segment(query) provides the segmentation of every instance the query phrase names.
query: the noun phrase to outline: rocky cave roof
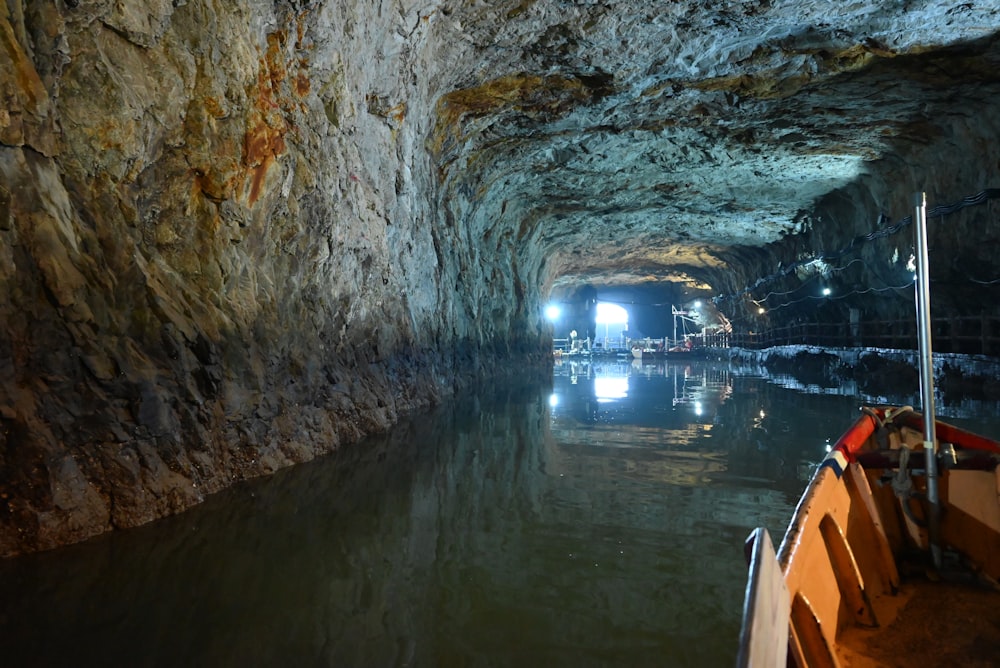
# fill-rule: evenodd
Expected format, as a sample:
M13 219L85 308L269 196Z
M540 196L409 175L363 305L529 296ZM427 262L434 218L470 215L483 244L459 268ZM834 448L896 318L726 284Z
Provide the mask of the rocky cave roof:
M995 3L757 2L589 2L453 3L433 18L438 41L452 45L442 83L437 153L455 189L472 187L494 217L502 208L532 226L535 241L547 255L552 283L624 284L640 281L679 281L718 293L722 277L742 249L763 247L809 232L816 224L840 226L842 240L875 229L879 213L904 217L914 189L927 188L940 198L960 198L985 186L979 164L946 168L983 149L970 129L992 114L998 90L998 7ZM837 196L857 198L868 220L824 222L817 210ZM963 172L964 183L937 178L950 170Z

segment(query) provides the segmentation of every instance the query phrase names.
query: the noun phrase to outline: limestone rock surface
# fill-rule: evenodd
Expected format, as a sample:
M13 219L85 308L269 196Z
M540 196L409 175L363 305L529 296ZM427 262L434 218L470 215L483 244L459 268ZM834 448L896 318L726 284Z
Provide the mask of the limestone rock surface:
M703 294L736 293L777 266L845 243L909 212L912 191L925 188L932 202L949 202L997 184L1000 8L991 3L898 3L806 1L647 2L599 0L291 0L227 2L220 0L6 0L0 14L0 556L48 548L182 510L227 485L320 455L509 368L545 367L551 334L540 309L550 295L579 285L648 282ZM996 241L995 206L987 204L935 232L935 248L951 262L937 271L943 282L960 272L995 271L989 244ZM906 234L881 238L841 280L860 284L904 270L911 242ZM955 288L955 310L973 310L967 294Z

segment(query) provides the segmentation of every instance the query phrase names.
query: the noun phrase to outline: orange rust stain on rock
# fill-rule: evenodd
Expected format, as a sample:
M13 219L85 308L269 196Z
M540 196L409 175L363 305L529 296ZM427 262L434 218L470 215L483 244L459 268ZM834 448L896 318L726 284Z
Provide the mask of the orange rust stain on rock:
M240 170L233 160L220 156L215 163L208 167L192 169L196 191L213 202L219 203L232 198L237 185L237 181L240 176Z
M260 61L256 90L251 92L254 108L250 114L244 138L243 163L249 174L250 184L248 200L251 205L260 197L267 171L278 155L284 153L286 148L285 139L289 126L281 111L280 86L287 76L287 69L281 57L281 49L285 39L283 31L269 34L266 56Z
M303 11L298 15L296 23L296 47L301 48L304 41L307 25L306 21L309 13L308 11Z
M460 116L478 117L510 111L516 111L529 115L545 113L562 114L592 97L592 93L581 80L555 75L546 76L526 75L508 75L472 88L457 90L442 97L439 102L439 115L447 114L456 119Z
M295 80L295 92L300 97L304 97L309 94L311 87L311 82L305 72L300 70Z
M252 107L248 116L243 148L242 165L249 180L248 200L251 205L258 200L262 193L268 169L286 150L286 136L295 130L294 115L305 109L300 101L311 93L311 81L308 75L308 59L301 56L294 58L288 53L289 37L283 29L266 35L267 45L259 61L259 69L255 87L248 92ZM295 33L295 49L302 49L305 29L300 20Z
M435 129L431 146L434 152L441 156L447 146L463 135L463 125L466 121L490 116L515 115L537 118L559 118L575 108L592 101L599 92L580 79L556 75L540 76L527 74L505 76L471 88L456 90L441 97L437 104Z
M277 31L267 36L267 40L268 46L266 54L267 64L272 86L276 89L279 84L287 78L287 68L282 56L282 49L286 40L286 36L284 31Z
M387 117L398 125L402 125L405 119L407 108L406 103L400 103L387 110Z
M267 171L278 155L284 153L286 147L284 137L287 127L282 118L280 125L272 126L261 114L254 114L246 133L244 141L244 165L249 169L251 182L250 186L249 201L252 205L259 197Z
M298 59L298 71L294 87L294 91L301 97L307 96L311 88L311 83L308 77L309 59L305 54L315 50L312 42L306 39L308 11L304 11L298 15L296 25L296 35L295 48L298 53L302 54Z
M204 98L204 105L206 112L215 118L224 118L228 113L219 101L219 100L212 96L208 96Z
M9 25L4 25L0 30L0 50L6 52L8 61L13 64L13 72L21 102L26 110L33 114L38 112L40 107L46 105L48 101L47 93L43 83L33 64L21 47Z

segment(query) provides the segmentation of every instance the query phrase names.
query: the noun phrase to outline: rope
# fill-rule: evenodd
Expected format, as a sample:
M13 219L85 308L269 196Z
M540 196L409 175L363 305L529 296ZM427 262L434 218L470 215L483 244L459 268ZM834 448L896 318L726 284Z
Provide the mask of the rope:
M920 527L925 527L927 523L914 516L909 503L909 499L922 496L913 491L913 481L909 473L909 462L911 451L906 445L901 444L899 450L899 458L898 467L891 480L891 485L895 496L899 499L902 510L913 523ZM886 411L884 426L892 424L896 418L913 411L912 407L907 405L894 410Z
M893 476L891 484L894 493L899 500L902 509L905 515L915 524L919 527L926 527L926 523L915 516L910 506L909 499L920 496L913 492L913 481L909 474L908 465L911 450L903 444L900 449L899 467Z

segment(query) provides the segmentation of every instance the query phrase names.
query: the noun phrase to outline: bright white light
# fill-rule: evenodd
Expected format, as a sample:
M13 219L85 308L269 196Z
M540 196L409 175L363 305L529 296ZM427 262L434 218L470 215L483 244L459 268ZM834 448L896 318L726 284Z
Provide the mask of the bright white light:
M700 300L696 300L693 304L693 308L695 308L696 309L701 307L702 306L702 302Z
M596 324L603 324L612 325L619 324L626 324L628 321L628 312L620 305L604 302L598 302L596 306Z
M549 399L549 403L550 407L555 408L558 404L559 402L558 395L554 393L550 395Z
M699 401L695 401L694 404L694 411L697 416L701 416L703 414L703 410L702 403Z
M616 399L622 399L628 396L628 377L599 377L594 379L594 392L599 401L604 401Z
M763 307L759 307L758 312L758 314L763 314L766 312L764 308Z
M831 289L828 287L824 287L821 293L825 296L829 296L831 293Z
M546 318L551 321L555 321L559 318L561 314L561 308L555 305L550 305L546 307L545 312Z

